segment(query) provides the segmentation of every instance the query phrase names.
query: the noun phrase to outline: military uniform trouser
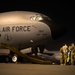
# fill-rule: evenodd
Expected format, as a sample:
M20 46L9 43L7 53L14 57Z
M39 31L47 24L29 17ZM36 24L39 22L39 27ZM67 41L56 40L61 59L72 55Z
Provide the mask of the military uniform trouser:
M74 65L74 54L72 52L71 57L71 65Z
M60 55L60 64L64 64L64 56L61 52Z
M60 54L60 64L65 64L66 66L67 62L67 55L65 55L61 53Z
M64 63L66 66L67 62L67 55L64 55Z

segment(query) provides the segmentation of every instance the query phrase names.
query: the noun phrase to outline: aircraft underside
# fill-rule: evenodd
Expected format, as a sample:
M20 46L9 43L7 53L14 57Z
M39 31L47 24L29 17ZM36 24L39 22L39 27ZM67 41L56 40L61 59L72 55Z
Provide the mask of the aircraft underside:
M4 48L8 49L15 54L20 57L25 59L31 63L40 64L53 64L53 62L49 60L44 60L37 56L37 54L38 50L37 49L38 47L34 47L32 48L32 52L36 54L34 55L36 56L33 56L21 53L20 51L15 48L10 46L3 43L1 43L0 46ZM43 50L44 46L39 46L40 50L41 48L40 52L41 50L41 54L42 53L44 49ZM15 59L17 59L16 57ZM34 51L34 49L35 49L35 50ZM35 52L35 51L36 51L37 52ZM14 60L14 62L15 62L15 61ZM56 63L55 62L55 64L56 64Z

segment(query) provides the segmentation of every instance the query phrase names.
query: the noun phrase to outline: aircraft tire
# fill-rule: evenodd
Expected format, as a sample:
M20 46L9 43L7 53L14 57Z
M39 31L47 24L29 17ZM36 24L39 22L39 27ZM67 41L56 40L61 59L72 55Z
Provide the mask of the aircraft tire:
M15 53L12 57L12 62L15 63L17 62L18 58L18 57Z

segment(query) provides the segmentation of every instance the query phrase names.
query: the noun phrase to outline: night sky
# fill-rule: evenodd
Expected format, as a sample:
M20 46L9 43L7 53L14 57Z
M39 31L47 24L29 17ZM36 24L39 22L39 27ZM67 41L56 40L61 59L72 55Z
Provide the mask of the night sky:
M65 44L70 45L73 41L75 44L75 31L74 24L75 26L74 20L75 16L74 18L74 10L75 12L74 5L74 1L70 0L72 1L67 0L69 1L63 0L58 0L60 1L57 0L53 1L55 0L50 1L52 0L3 0L5 1L1 0L0 1L0 12L12 11L16 10L17 12L18 10L25 11L31 11L38 12L44 14L48 16L52 19L52 21L61 25L65 25L66 29L67 27L67 32L61 37L50 44L47 45L48 49L53 50L59 50L59 48Z

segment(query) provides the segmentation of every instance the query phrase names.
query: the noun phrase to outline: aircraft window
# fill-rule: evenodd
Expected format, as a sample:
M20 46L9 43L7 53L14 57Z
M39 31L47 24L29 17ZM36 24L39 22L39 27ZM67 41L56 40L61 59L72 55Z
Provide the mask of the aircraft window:
M44 20L47 20L52 21L48 16L41 14L40 14Z
M35 16L30 17L31 20L38 21L43 20L43 18L39 15L35 14L37 15Z
M47 16L42 14L38 15L40 14L36 14L35 16L31 16L30 19L34 21L40 21L44 20L53 21Z
M36 20L40 21L38 20L42 20L44 19L40 16L38 16L37 15Z
M37 17L33 16L29 18L32 20L36 20L36 18Z

